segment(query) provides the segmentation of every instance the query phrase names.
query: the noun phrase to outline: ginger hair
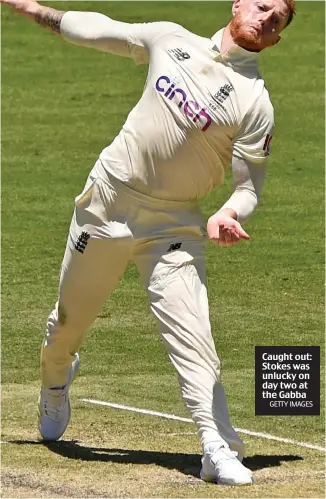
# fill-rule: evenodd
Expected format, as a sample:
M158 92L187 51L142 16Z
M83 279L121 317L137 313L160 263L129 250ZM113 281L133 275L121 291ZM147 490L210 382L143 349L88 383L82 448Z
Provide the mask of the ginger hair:
M289 11L289 15L288 20L286 26L287 26L292 22L293 18L296 13L296 1L294 0L284 0L284 1L287 6Z

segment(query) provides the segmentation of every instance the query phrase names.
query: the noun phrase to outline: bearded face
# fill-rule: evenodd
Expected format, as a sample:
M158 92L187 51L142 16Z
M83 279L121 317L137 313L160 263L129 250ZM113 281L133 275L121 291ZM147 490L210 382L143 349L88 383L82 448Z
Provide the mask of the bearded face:
M283 0L235 0L233 7L233 18L230 24L230 32L234 42L238 45L248 50L255 51L260 51L267 47L273 46L280 40L279 33L285 28L289 13L286 5Z

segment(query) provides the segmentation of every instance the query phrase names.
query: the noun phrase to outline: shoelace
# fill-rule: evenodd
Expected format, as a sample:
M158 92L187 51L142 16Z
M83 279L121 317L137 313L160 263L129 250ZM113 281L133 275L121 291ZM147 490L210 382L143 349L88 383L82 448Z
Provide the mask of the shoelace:
M72 367L69 372L69 376L67 384L65 386L46 390L44 394L44 398L42 402L42 411L51 419L55 421L60 421L62 412L65 408L67 403L67 398L69 387L71 383L74 373L79 362L77 357L73 362ZM61 398L63 399L63 403L58 405L58 403Z
M61 418L61 412L65 409L67 401L67 391L63 390L60 394L56 395L51 395L46 399L42 402L42 408L45 414L51 419L58 422ZM62 401L62 403L57 403Z
M209 457L214 465L221 459L226 459L224 458L232 459L236 458L238 454L236 451L231 451L233 450L223 447L221 447L213 454ZM218 452L219 453L222 452L223 454L223 456L219 457L217 457Z

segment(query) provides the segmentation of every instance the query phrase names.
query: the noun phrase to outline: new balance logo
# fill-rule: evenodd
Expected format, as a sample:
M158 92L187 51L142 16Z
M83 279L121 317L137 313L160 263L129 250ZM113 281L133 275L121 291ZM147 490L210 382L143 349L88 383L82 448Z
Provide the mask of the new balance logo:
M174 49L171 49L167 51L172 55L179 61L183 61L187 59L190 59L190 55L186 52L184 52L182 48L178 48Z
M82 231L75 244L75 249L81 253L84 253L84 251L87 245L88 241L89 237L90 239L90 234L85 231Z
M180 249L180 248L182 244L183 243L173 243L173 245L172 243L167 251L168 252L176 251L176 250Z

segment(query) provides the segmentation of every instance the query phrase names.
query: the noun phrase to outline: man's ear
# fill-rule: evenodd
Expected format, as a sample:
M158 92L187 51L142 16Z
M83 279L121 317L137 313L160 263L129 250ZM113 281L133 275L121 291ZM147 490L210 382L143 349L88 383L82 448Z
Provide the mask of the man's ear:
M240 2L242 0L234 0L232 7L232 13L233 17L235 16L239 8Z
M279 35L273 44L274 45L278 44L281 40L281 38Z

